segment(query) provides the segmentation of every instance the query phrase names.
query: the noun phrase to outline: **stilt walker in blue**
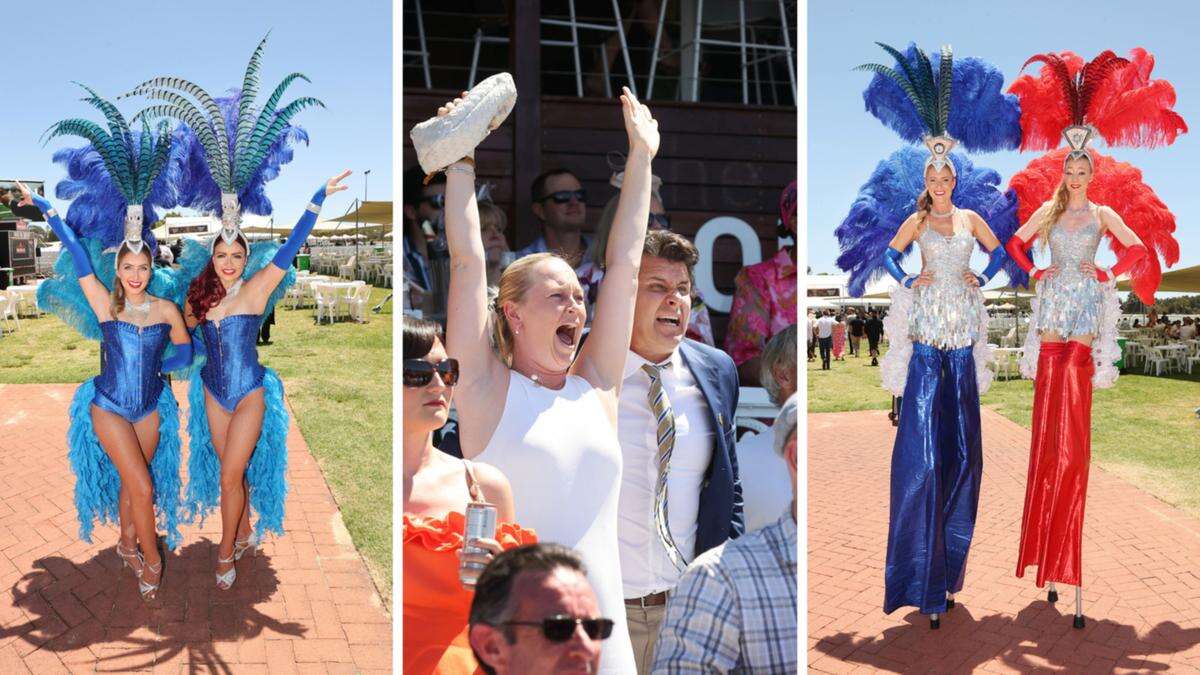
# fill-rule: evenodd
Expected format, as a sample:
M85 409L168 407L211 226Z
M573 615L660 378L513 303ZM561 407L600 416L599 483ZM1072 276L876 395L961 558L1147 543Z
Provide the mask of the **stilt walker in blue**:
M889 534L886 554L884 612L910 605L929 615L934 629L964 583L966 562L975 524L983 466L979 398L989 385L987 323L981 290L1007 261L993 226L1005 237L1016 228L1016 197L998 191L999 175L951 152L958 145L971 150L1015 148L1020 142L1019 114L1015 98L1001 93L1002 77L994 67L976 59L954 60L950 47L942 47L936 70L928 56L913 44L904 53L880 44L898 62L895 69L875 63L859 67L876 73L864 96L869 111L909 142L923 141L928 153L904 147L879 165L836 232L843 252L837 264L851 274L851 294L861 295L867 283L885 272L898 281L885 325L891 347L880 364L884 387L904 397L892 456ZM906 273L900 264L915 241L920 250L919 273ZM977 244L989 253L986 269L976 274L969 264Z
M152 131L145 123L135 133L115 106L85 86L88 97L83 99L104 113L109 130L85 119L68 119L51 126L47 140L67 135L84 137L90 144L82 148L60 150L53 158L67 167L68 178L57 185L57 197L72 200L65 222L49 201L18 182L22 205L36 204L64 247L56 266L56 277L43 282L38 289L38 306L55 314L86 337L100 341L100 374L80 385L70 406L69 459L75 478L75 500L82 539L90 543L95 524L119 524L118 556L136 575L142 599L153 600L162 582L164 558L157 530L164 530L166 548L176 548L181 538L178 530L180 441L177 404L163 374L189 366L193 354L179 305L185 288L181 270L154 269L152 260L156 244L146 224L155 221L153 206L172 207L171 177L179 167L173 136L165 121Z
M255 103L264 38L249 60L242 89L227 98L215 98L195 84L177 77L158 77L141 84L129 93L162 101L146 113L180 119L188 129L187 169L180 185L181 205L220 215L223 229L208 245L205 268L189 287L184 315L204 359L192 376L189 394L189 480L186 497L188 515L201 518L219 505L223 530L217 553L215 576L218 589L231 589L236 579L236 561L257 547L267 532L282 536L286 485L288 419L280 377L259 362L256 344L260 326L295 278L292 261L313 228L326 196L348 188L340 183L350 174L348 170L324 183L314 195L284 245L264 241L251 246L240 228L241 212L269 215L273 209L264 192L264 183L278 175L280 166L292 158L291 143L308 138L289 122L301 109L324 105L316 98L302 97L280 108L280 98L291 83L305 76L294 72L281 82L260 109ZM258 515L251 530L250 510Z

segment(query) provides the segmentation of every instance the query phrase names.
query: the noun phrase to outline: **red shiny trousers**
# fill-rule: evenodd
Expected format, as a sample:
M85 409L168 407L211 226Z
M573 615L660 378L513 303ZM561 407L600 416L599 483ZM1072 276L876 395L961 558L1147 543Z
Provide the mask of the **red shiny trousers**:
M1023 577L1027 565L1037 565L1036 585L1041 588L1047 581L1076 586L1081 585L1081 562L1082 532L1090 458L1090 437L1093 363L1091 346L1069 341L1058 343L1043 342L1040 347L1032 417L1032 438L1016 576Z

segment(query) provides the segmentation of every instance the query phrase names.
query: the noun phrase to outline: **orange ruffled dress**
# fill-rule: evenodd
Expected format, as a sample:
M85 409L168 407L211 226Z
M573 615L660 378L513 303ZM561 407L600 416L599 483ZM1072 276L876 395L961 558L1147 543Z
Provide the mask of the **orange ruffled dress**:
M456 552L462 549L465 515L453 511L445 518L432 518L403 514L403 672L407 675L458 675L481 673L468 641L468 616L474 592L463 589L458 579L459 562ZM498 523L495 538L504 550L537 542L535 532L513 523Z

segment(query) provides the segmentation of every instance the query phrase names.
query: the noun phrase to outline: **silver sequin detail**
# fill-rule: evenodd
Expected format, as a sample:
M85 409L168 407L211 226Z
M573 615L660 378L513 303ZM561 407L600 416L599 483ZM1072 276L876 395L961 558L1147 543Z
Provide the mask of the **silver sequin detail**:
M969 228L959 227L954 235L944 236L927 226L917 240L922 256L925 270L935 275L931 286L914 287L913 311L910 315L909 334L914 341L947 350L970 346L975 342L979 328L979 307L983 300L980 289L966 282L962 273L970 270L969 263L976 241ZM956 220L964 217L957 209L952 217Z
M1103 292L1102 285L1093 275L1083 273L1079 268L1083 261L1094 261L1101 238L1101 227L1093 212L1090 222L1071 230L1059 223L1052 228L1049 237L1051 264L1058 267L1058 273L1045 282L1038 310L1037 325L1041 332L1054 332L1066 337L1078 335L1093 335L1097 334Z

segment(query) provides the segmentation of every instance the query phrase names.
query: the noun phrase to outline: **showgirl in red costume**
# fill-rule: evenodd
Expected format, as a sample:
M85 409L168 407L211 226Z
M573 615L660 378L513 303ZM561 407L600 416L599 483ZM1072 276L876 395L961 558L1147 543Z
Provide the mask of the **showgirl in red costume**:
M1150 305L1161 278L1160 256L1170 267L1178 258L1174 216L1142 180L1139 170L1086 148L1097 134L1109 144L1148 147L1170 144L1188 128L1173 108L1174 88L1164 80L1149 80L1154 57L1138 48L1126 60L1107 50L1088 63L1070 52L1035 55L1025 63L1044 62L1039 76L1023 75L1009 89L1021 102L1022 149L1049 150L1058 146L1060 134L1070 145L1035 160L1009 182L1019 199L1019 216L1024 224L1007 243L1008 254L1038 282L1021 372L1035 380L1031 449L1016 575L1022 577L1028 565L1037 565L1036 586L1050 582L1049 601L1058 600L1054 582L1076 586L1075 628L1082 628L1082 530L1090 456L1090 418L1093 386L1111 387L1117 377L1116 323L1120 313L1114 282L1121 273L1131 273L1134 291ZM1100 242L1106 235L1118 261L1111 269L1099 268L1093 260ZM1050 265L1036 269L1027 252L1039 238L1050 251Z

